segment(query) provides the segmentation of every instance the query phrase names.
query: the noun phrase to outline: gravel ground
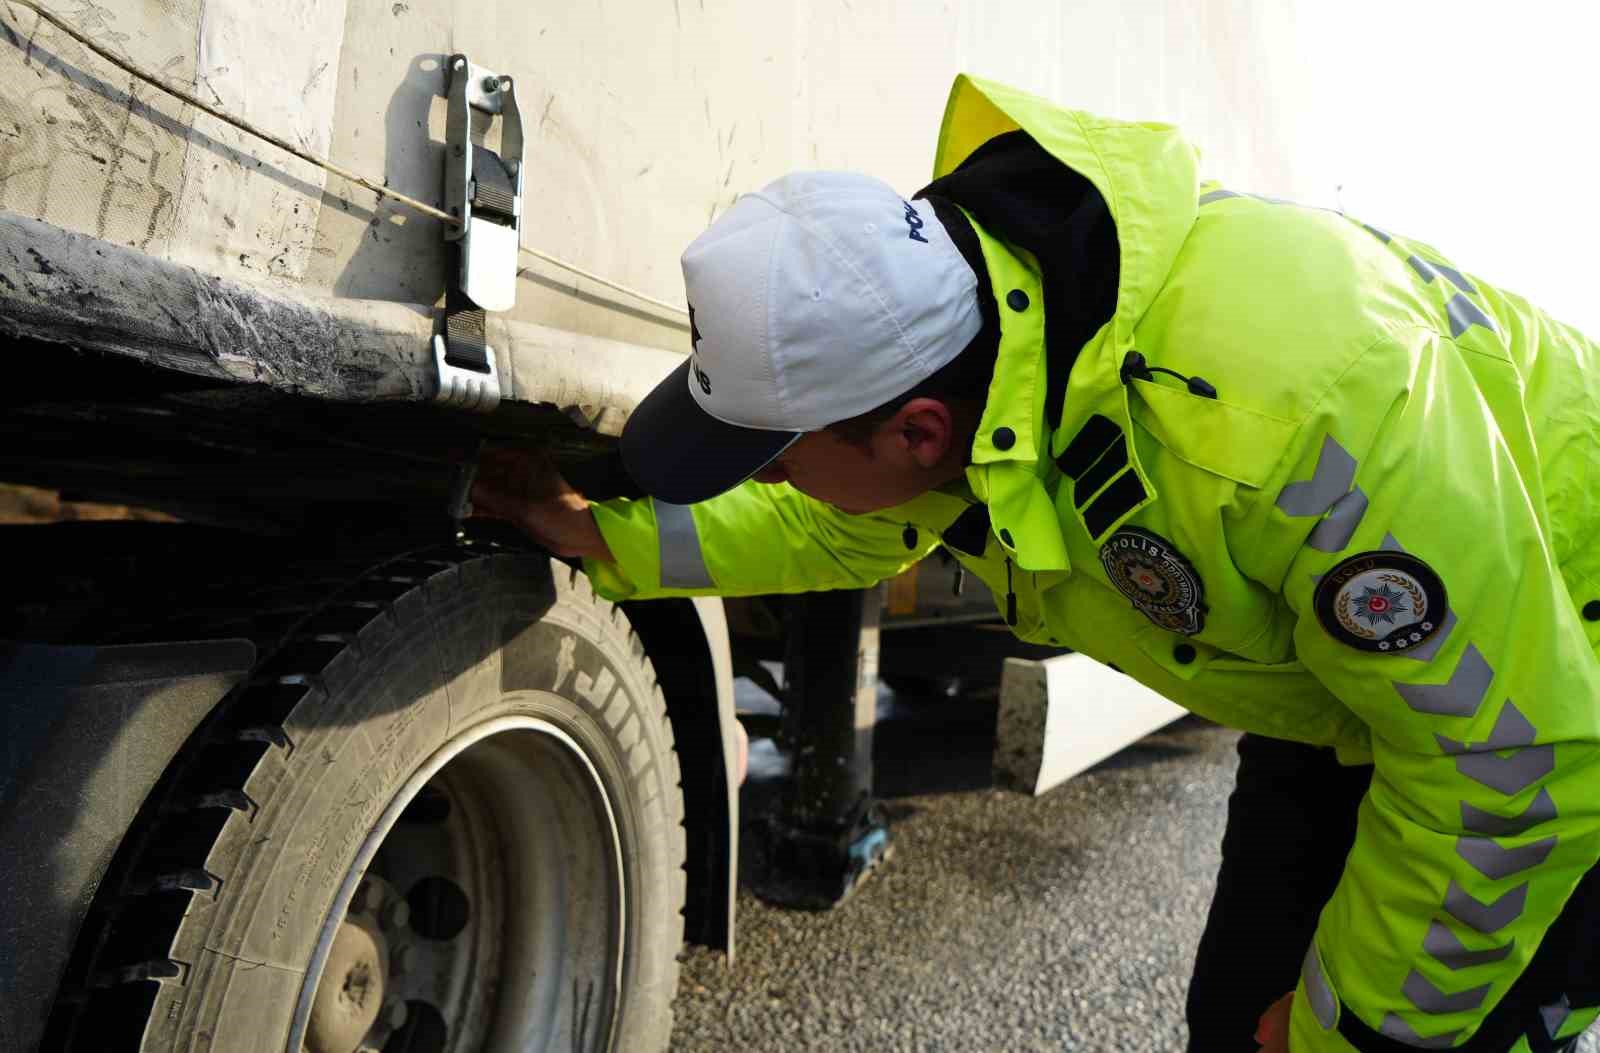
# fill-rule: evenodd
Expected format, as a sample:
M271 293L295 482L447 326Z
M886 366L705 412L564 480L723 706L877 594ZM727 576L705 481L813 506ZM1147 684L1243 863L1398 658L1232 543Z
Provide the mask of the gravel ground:
M685 963L672 1050L677 1052L811 1049L838 1051L1174 1051L1184 1046L1183 994L1218 863L1218 843L1235 764L1234 733L1186 719L1037 800L987 788L987 752L993 714L975 706L972 715L913 729L880 724L878 785L892 816L895 856L839 910L818 914L778 910L741 894L738 963L730 970L718 956L696 950Z
M823 914L774 909L741 892L737 965L697 948L685 960L672 1053L763 1051L1040 1051L1174 1053L1185 1046L1184 992L1219 860L1218 848L1235 766L1234 733L1189 718L1160 732L1037 800L990 788L987 754L993 731L992 707L957 705L910 719L890 704L880 714L876 782L893 823L895 854L843 907ZM743 806L748 817L768 807L783 765L768 743L757 742ZM1583 1037L1577 1053L1600 1053L1600 1030Z

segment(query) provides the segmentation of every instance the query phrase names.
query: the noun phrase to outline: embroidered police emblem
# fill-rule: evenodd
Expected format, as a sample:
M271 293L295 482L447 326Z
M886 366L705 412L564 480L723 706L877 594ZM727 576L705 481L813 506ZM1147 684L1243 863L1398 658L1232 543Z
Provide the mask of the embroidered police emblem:
M1319 623L1336 640L1358 650L1386 654L1403 653L1426 641L1441 628L1447 608L1447 595L1442 580L1426 563L1408 554L1394 551L1373 551L1356 555L1339 563L1319 580L1312 602Z
M1143 529L1128 527L1115 532L1101 547L1100 560L1113 585L1132 601L1133 605L1155 624L1167 630L1192 636L1202 630L1206 611L1201 580L1190 563L1164 538Z

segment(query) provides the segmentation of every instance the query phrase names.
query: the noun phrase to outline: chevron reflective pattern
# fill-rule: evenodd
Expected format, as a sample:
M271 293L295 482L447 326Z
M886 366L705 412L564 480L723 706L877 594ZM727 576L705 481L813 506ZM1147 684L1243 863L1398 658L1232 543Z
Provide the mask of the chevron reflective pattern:
M1468 298L1468 294L1476 294L1478 290L1474 283L1454 267L1434 260L1426 260L1414 253L1407 256L1406 262L1424 282L1431 286L1442 274L1456 291L1444 305L1452 339L1459 338L1473 326L1479 326L1498 336L1499 331L1495 322L1478 304ZM1378 228L1362 223L1363 228L1386 245L1394 245L1392 236Z
M1327 516L1314 529L1307 543L1311 547L1320 551L1332 553L1342 551L1348 546L1368 507L1369 499L1359 486L1335 502Z
M1546 789L1541 789L1531 804L1518 816L1506 817L1479 809L1466 802L1462 802L1463 827L1468 831L1495 836L1515 836L1558 816L1557 807Z
M1524 912L1529 887L1526 883L1517 886L1490 903L1482 903L1452 880L1445 898L1445 910L1459 921L1480 933L1491 934L1508 925Z
M1515 947L1514 940L1499 946L1477 951L1470 950L1448 926L1435 919L1431 924L1424 940L1424 950L1436 960L1453 971L1503 960L1509 956Z
M1453 1047L1455 1037L1460 1033L1459 1029L1435 1036L1425 1037L1420 1035L1398 1015L1391 1012L1384 1019L1380 1028L1381 1034L1412 1047L1422 1049L1447 1049Z
M1395 689L1413 710L1430 714L1471 717L1476 713L1484 698L1493 679L1493 671L1475 645L1469 643L1454 671L1445 683L1433 685L1394 682Z
M1429 285L1441 275L1445 276L1456 289L1463 293L1477 293L1477 288L1460 271L1448 265L1434 261L1427 261L1416 255L1407 258L1408 263Z
M1482 750L1505 750L1531 746L1536 740L1537 730L1514 703L1508 699L1504 705L1488 738L1476 748ZM1474 748L1466 743L1458 742L1441 735L1435 735L1444 753L1453 755L1470 752Z
M1541 1020L1544 1025L1548 1038L1555 1039L1571 1013L1571 1005L1568 996L1563 995L1558 1002L1548 1006L1541 1007L1540 1012Z
M1506 848L1489 838L1462 837L1457 839L1456 852L1477 870L1492 880L1501 880L1542 864L1557 845L1557 837L1551 837L1516 848Z
M1445 306L1453 339L1459 337L1474 325L1483 327L1491 332L1498 333L1495 322L1475 303L1464 294L1457 292Z
M1515 796L1554 770L1554 744L1523 748L1505 757L1492 752L1467 752L1455 758L1456 768L1464 775L1507 796Z
M1408 1000L1421 1011L1434 1016L1473 1010L1481 1005L1492 985L1486 984L1458 992L1448 993L1441 990L1416 971L1412 969L1403 985L1402 989Z
M1351 489L1358 462L1330 435L1325 437L1312 478L1306 481L1291 482L1284 487L1276 501L1277 507L1287 515L1295 517L1321 516Z

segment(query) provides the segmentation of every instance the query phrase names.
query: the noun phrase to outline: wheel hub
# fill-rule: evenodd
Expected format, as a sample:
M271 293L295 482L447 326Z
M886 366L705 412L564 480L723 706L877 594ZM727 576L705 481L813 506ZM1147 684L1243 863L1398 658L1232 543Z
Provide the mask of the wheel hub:
M624 940L625 893L616 821L599 775L572 738L540 720L500 717L470 730L435 754L391 801L345 877L346 908L327 920L303 988L289 1047L309 1053L376 1053L395 1043L412 1053L581 1050L590 1053L611 1048Z
M322 979L312 1003L304 1046L307 1053L358 1053L381 1049L393 1033L404 1026L408 1013L406 1003L393 995L394 979L403 971L398 962L410 950L406 944L392 942L396 936L403 940L409 917L409 905L379 876L367 876L355 890L345 917L334 935Z

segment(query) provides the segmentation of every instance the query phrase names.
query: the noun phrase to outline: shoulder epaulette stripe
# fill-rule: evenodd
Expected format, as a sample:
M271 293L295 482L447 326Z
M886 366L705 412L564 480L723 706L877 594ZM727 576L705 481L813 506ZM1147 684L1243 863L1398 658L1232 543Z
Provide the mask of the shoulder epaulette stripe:
M1081 509L1114 475L1128 464L1128 451L1125 437L1119 434L1112 444L1090 469L1078 478L1074 485L1074 505Z
M1089 469L1114 442L1121 438L1122 434L1116 423L1106 416L1097 414L1090 417L1055 462L1057 466L1066 476L1076 479Z
M1091 539L1097 539L1125 514L1143 502L1148 494L1133 468L1128 468L1107 487L1081 514Z

